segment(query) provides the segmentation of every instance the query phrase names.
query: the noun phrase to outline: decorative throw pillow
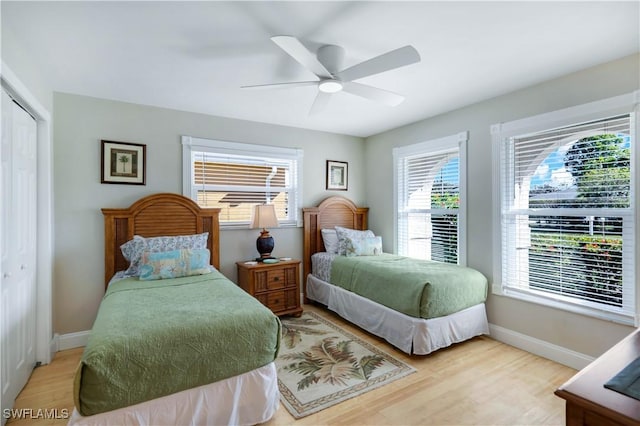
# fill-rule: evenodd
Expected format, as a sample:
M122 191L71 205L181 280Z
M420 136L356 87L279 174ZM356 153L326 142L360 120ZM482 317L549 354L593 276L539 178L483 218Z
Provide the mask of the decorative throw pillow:
M123 256L130 263L134 258L139 257L144 250L145 243L145 239L142 237L135 234L133 239L128 241L120 246Z
M160 252L184 249L207 249L208 232L200 234L178 236L165 236L146 238L137 235L131 240L127 242L120 247L124 257L131 263L124 275L130 277L139 275L139 267L143 251L156 252Z
M334 254L338 253L339 243L336 229L322 229L321 232L325 249L326 252Z
M335 227L337 233L338 239L338 255L346 255L348 249L353 250L350 246L352 243L346 240L350 239L354 241L358 241L364 238L375 237L375 234L371 230L367 230L363 231L340 227L339 225Z
M196 275L202 275L211 272L209 263L210 257L210 253L208 249L182 249L162 252L156 252L144 251L142 255L139 270L139 280L153 280L173 278Z
M378 256L382 254L382 240L381 236L377 236L373 237L368 237L358 240L351 240L351 245L352 249L346 253L347 256Z

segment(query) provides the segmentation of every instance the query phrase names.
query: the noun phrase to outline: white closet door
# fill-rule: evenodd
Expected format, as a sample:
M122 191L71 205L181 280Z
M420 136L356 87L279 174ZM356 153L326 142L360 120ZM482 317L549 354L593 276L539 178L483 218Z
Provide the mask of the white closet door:
M37 128L35 120L2 91L2 121L1 164L2 169L1 202L2 225L1 236L1 276L0 285L2 325L1 365L2 397L2 409L11 408L16 397L26 383L35 364L36 306L36 270L37 154Z

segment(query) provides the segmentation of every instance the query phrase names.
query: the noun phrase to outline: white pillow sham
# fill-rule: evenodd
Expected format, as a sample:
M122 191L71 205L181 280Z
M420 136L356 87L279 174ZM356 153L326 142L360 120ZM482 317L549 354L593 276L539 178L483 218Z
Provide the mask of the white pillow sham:
M321 232L322 237L326 253L338 254L339 244L337 232L335 229L322 229Z

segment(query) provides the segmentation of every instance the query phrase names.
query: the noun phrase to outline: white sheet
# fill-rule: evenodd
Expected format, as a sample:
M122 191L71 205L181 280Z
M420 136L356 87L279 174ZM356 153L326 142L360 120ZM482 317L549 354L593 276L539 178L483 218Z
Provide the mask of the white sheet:
M356 294L333 285L309 274L307 278L306 296L310 299L321 303L345 319L382 338L403 351L410 354L424 355L437 350L482 334L489 334L488 322L484 303L479 304L447 316L431 319L421 319L409 316L386 307Z
M111 426L140 425L253 425L266 422L274 415L279 406L279 394L275 361L265 366L234 377L131 406L91 416L83 417L74 409L68 424L74 426L89 425Z

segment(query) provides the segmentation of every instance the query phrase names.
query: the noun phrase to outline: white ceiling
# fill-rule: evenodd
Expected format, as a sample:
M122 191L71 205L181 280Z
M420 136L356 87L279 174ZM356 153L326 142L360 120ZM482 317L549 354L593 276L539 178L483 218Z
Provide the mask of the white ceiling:
M394 2L266 2L180 2L152 1L130 2L1 2L3 40L7 31L35 59L55 91L64 92L215 115L365 137L640 51L640 13L639 2ZM345 67L408 44L414 46L421 55L422 62L359 80L363 83L406 95L406 100L397 107L388 107L345 93L337 93L322 114L308 116L317 88L308 87L273 90L241 90L239 86L313 79L313 75L269 40L272 35L295 35L312 51L324 44L338 44L346 49Z

